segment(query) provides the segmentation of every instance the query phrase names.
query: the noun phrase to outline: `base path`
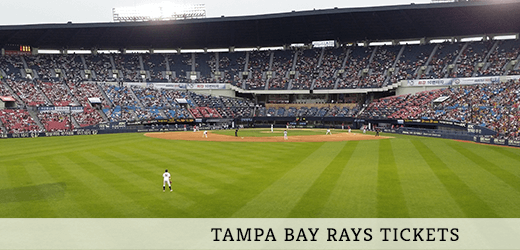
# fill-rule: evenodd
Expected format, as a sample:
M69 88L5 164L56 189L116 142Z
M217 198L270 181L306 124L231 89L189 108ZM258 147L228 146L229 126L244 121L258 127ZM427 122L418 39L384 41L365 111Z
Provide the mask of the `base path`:
M316 142L337 141L370 140L386 139L391 137L369 135L365 134L351 133L339 133L331 135L319 135L291 136L289 135L287 140L284 140L283 135L268 137L237 137L212 133L208 130L208 138L203 138L203 131L198 132L168 132L150 133L146 133L145 136L156 138L174 140L197 141L210 141L251 142Z

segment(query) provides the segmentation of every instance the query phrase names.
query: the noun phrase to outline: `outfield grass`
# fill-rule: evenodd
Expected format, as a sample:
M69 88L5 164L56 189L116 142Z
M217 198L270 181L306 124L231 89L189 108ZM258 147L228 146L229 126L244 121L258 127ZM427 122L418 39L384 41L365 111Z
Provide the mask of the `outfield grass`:
M85 136L12 139L0 140L0 216L5 218L66 217L99 218L126 217L246 217L277 218L296 217L395 218L419 217L468 218L520 217L520 149L475 144L441 139L393 135L393 139L362 141L307 143L271 143L172 141L150 138L137 133ZM174 192L162 192L162 174L167 167L172 174ZM256 131L239 130L240 136L252 135L263 136L270 134Z

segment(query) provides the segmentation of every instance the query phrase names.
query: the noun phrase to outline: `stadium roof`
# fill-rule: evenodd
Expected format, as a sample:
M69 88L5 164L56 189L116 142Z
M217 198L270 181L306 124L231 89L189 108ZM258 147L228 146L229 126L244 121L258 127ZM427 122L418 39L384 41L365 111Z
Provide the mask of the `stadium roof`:
M325 40L336 40L343 43L365 41L401 40L423 38L452 37L491 34L520 33L520 2L493 3L486 2L466 2L435 4L418 4L378 7L317 10L275 14L155 22L115 23L82 23L0 26L0 46L10 44L28 45L42 49L152 49L173 49L177 48L188 49L242 47L265 47Z

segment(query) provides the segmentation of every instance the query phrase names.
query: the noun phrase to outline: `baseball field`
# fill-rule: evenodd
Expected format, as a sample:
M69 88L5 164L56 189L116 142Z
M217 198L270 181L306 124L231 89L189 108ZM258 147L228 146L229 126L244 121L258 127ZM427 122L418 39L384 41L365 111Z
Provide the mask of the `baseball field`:
M441 139L384 134L377 139L374 134L364 135L359 133L347 135L346 131L332 130L333 135L325 136L325 130L290 130L288 140L283 140L282 131L257 130L240 130L238 136L234 136L235 131L211 132L204 139L202 132L183 132L148 134L143 133L13 139L0 140L0 217L7 218L233 218L475 218L520 218L520 149L485 145ZM162 190L162 174L166 168L172 175L172 192Z

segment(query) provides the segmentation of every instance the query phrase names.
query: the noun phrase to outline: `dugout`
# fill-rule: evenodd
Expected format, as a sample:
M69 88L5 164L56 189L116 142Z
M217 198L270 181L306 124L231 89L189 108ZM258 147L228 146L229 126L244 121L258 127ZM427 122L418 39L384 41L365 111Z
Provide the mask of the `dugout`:
M12 96L0 96L0 109L10 109L17 108L16 101Z

